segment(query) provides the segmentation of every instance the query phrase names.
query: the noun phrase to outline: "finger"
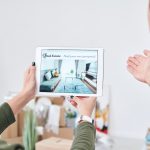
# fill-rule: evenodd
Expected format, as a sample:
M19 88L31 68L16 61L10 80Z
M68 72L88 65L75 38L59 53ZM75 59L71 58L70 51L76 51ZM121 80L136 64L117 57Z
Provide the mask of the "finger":
M98 97L94 96L90 98L95 101L95 103L97 98Z
M141 62L146 58L144 56L140 55L136 55L134 56L136 59L137 60L140 62Z
M36 69L36 67L34 66L30 66L30 75L31 79L35 79Z
M60 96L61 98L65 100L65 96Z
M78 97L74 97L73 100L75 102L78 104L80 99Z
M36 67L35 69L35 62L33 60L32 64L29 69L30 69L31 75L33 71L35 71Z
M96 97L93 99L92 99L94 102L94 106L96 106Z
M35 62L32 62L32 66L35 66Z
M127 59L136 65L139 65L141 63L138 61L139 60L134 57L129 57L129 59Z
M75 107L77 107L77 103L75 101L71 100L70 103Z
M34 66L30 66L30 68L29 69L31 74L35 72L36 71L36 67Z
M88 96L77 96L79 99L88 98Z
M137 68L137 66L133 63L130 61L128 61L128 66L129 66L136 70Z
M26 71L26 74L29 74L30 73L30 69L29 67Z
M93 101L93 103L95 106L97 97L96 96L92 96L88 98L90 101Z
M130 61L132 60L130 59L134 58L130 56L130 58L129 56L127 62Z
M150 50L144 50L145 57L146 56L150 56Z
M137 61L136 65L140 65L140 64L142 61L136 57L133 58Z
M130 66L127 66L128 71L132 74L135 74L136 70Z
M25 71L24 75L25 81L27 79L30 72L30 69L29 68Z

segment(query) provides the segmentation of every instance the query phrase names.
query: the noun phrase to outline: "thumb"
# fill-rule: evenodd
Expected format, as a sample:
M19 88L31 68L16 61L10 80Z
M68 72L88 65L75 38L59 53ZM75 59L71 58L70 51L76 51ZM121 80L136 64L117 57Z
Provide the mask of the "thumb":
M144 50L144 54L147 56L150 56L150 50Z
M36 67L34 66L30 66L30 75L32 79L36 79L35 78Z
M31 74L35 74L35 68L36 70L35 63L36 62L32 62L32 65L30 67L30 72Z

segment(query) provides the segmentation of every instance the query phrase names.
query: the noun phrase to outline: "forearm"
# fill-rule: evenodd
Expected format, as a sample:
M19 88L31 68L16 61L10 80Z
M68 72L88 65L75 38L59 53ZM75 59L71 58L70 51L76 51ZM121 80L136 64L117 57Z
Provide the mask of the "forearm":
M27 104L29 100L25 94L23 93L19 93L18 95L11 99L7 102L11 108L14 114L15 115L20 112L23 107Z
M14 117L27 103L29 101L25 94L21 93L19 94L13 98L11 99L6 103L4 103L4 104L0 106L0 134L10 125L15 122L15 117Z
M71 150L94 150L95 148L95 129L94 125L91 125L93 124L86 122L82 122L84 123L79 124L77 128L75 133L75 137L73 142Z

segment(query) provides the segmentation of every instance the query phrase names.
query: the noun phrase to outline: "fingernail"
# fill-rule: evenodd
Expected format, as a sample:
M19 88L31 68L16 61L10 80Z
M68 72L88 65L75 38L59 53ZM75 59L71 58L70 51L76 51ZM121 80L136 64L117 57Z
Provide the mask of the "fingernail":
M75 96L70 96L71 99L75 98L73 97Z
M32 66L35 66L35 62L32 62Z

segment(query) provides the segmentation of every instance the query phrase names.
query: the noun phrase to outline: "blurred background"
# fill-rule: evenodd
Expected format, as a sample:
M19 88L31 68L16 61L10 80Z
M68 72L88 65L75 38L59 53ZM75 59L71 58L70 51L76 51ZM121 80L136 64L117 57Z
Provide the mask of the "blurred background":
M35 51L36 47L41 46L64 47L86 47L90 48L95 47L103 47L105 50L105 65L104 84L110 86L110 127L109 131L112 136L120 136L143 139L148 127L150 127L150 87L135 80L128 72L126 68L126 63L128 56L138 53L142 53L143 49L150 49L150 34L148 29L147 16L148 0L123 0L125 1L115 0L112 1L108 0L52 0L21 0L23 1L15 0L12 1L8 0L1 0L0 3L0 78L0 98L2 103L4 97L10 91L18 92L22 85L24 71L31 63L35 58Z

